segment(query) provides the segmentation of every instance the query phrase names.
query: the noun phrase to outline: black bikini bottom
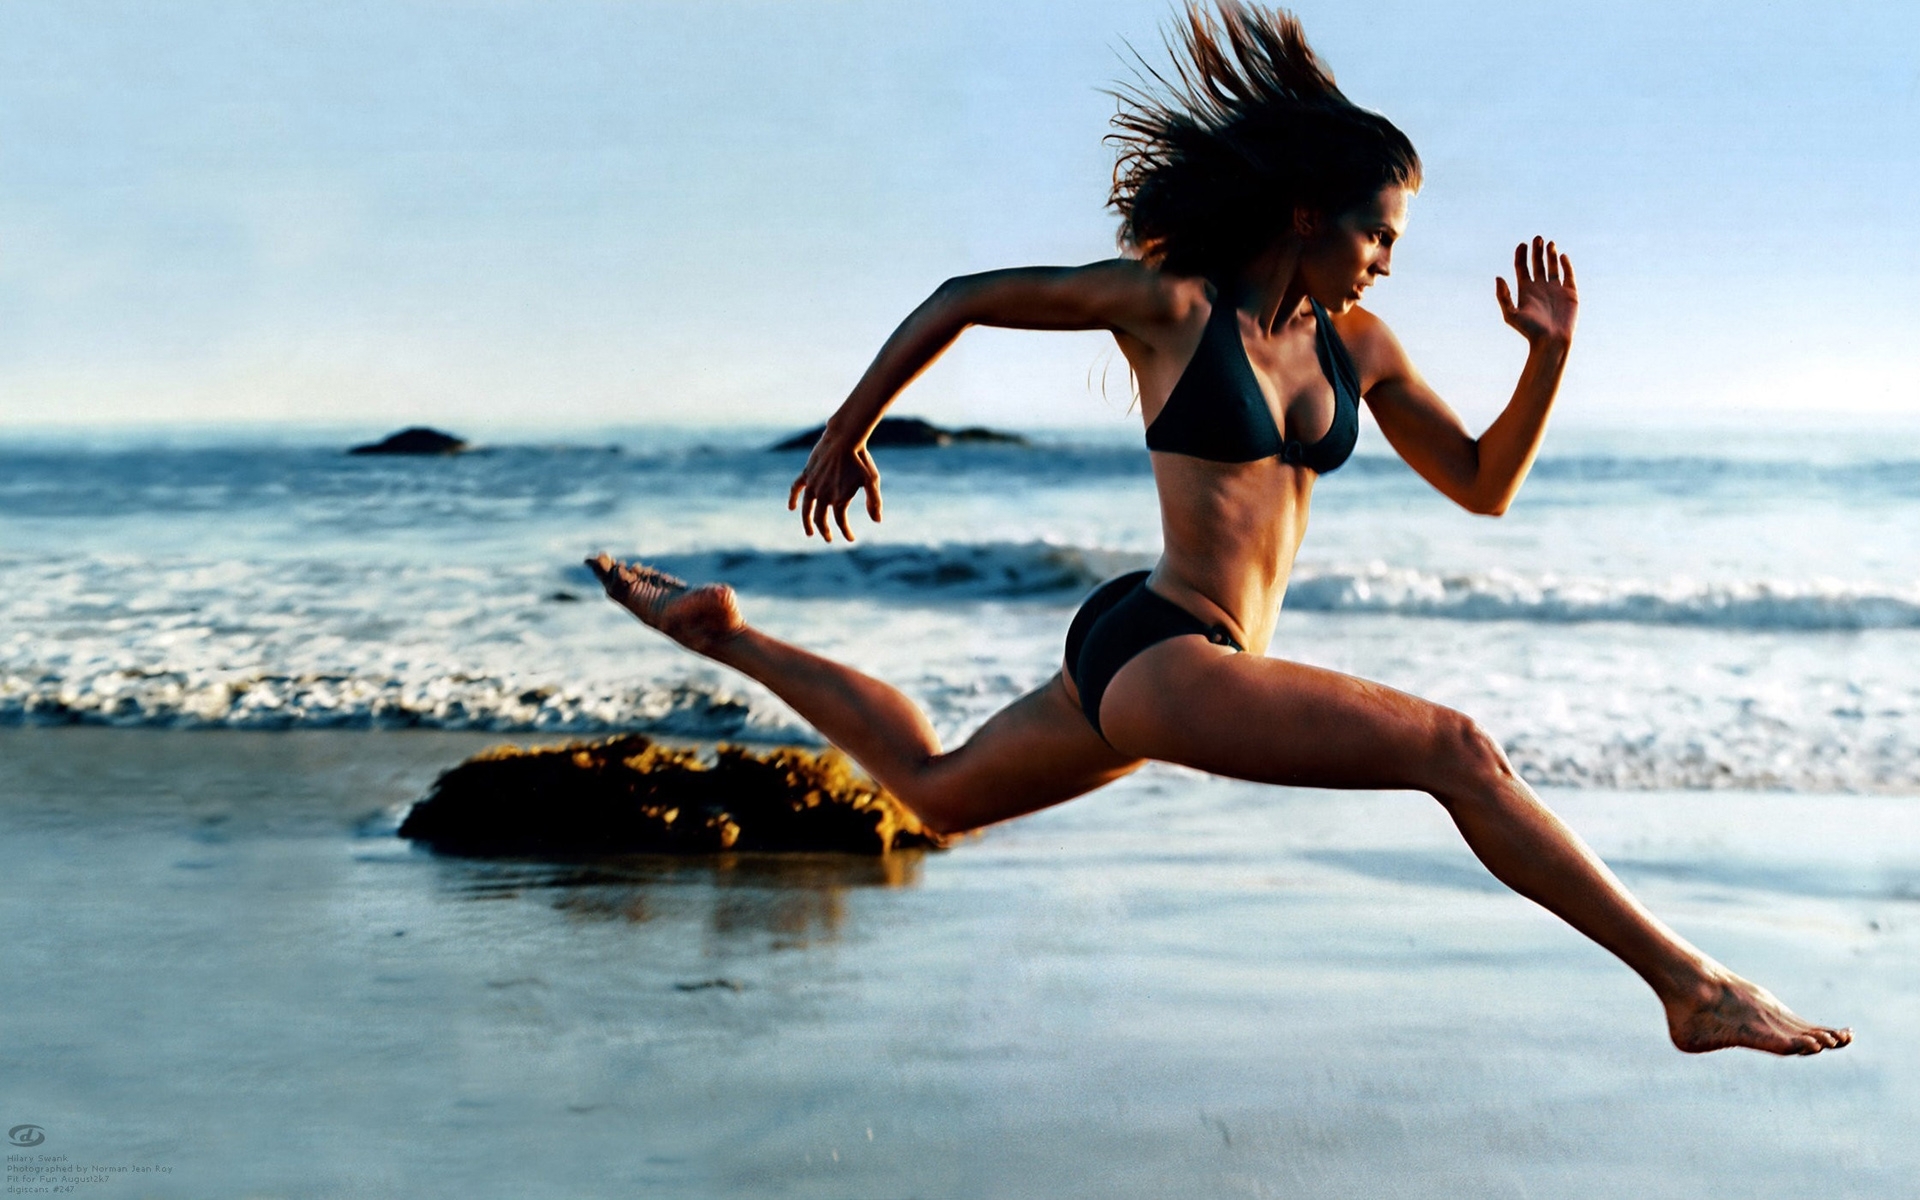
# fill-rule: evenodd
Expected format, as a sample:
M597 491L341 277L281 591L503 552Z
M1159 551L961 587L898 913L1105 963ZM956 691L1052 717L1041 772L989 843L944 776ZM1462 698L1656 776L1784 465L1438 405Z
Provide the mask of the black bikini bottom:
M1080 693L1081 707L1096 731L1104 738L1099 719L1100 704L1106 689L1119 670L1136 655L1158 643L1177 636L1196 635L1243 652L1244 648L1224 625L1207 623L1144 586L1150 572L1142 570L1103 583L1078 609L1066 637L1065 666Z

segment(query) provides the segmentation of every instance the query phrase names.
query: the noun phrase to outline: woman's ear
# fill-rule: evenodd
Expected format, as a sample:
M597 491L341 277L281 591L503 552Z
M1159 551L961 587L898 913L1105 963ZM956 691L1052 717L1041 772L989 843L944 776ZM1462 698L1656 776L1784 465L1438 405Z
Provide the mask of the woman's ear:
M1302 238L1310 237L1322 231L1325 216L1319 210L1302 205L1296 205L1293 211L1292 230L1295 235Z

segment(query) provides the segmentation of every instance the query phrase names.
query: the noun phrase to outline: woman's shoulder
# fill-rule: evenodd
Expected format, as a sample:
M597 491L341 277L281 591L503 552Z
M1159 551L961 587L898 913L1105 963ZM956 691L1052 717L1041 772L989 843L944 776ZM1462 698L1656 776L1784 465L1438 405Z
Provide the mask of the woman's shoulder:
M1140 353L1170 352L1189 342L1194 327L1204 323L1211 308L1211 286L1205 279L1169 274L1135 258L1117 257L1067 269L1057 279L1063 296L1071 296L1123 340L1123 345L1137 343Z
M1342 312L1331 314L1333 326L1343 340L1351 346L1355 343L1374 339L1383 335L1390 337L1391 333L1386 324L1380 317L1359 304L1353 304Z
M1378 379L1399 373L1405 362L1405 352L1386 322L1376 314L1357 304L1332 317L1333 328L1364 379Z
M1118 257L1086 265L1079 270L1114 287L1127 289L1137 297L1142 308L1156 322L1179 324L1189 319L1194 311L1209 311L1214 294L1213 285L1202 277L1171 274L1136 258Z

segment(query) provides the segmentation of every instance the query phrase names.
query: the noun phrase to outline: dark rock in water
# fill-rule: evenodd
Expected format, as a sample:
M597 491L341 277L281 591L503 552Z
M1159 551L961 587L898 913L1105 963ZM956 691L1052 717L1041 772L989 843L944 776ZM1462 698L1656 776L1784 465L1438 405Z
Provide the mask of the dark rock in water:
M727 851L823 851L876 855L911 847L944 848L948 839L926 828L893 797L858 775L840 755L784 748L758 754L729 744L717 747L709 762L696 751L666 747L637 735L535 750L506 746L490 749L445 773L406 816L397 833L443 853L476 856L520 856L637 853L709 854Z
M1027 439L1019 435L980 427L970 427L953 430L945 429L919 418L905 417L886 417L881 419L867 445L877 448L918 447L940 447L957 444L989 443L1027 445ZM823 425L789 437L768 449L775 451L810 450L826 430Z
M347 453L354 455L447 455L458 454L468 448L468 443L459 437L426 427L410 427L391 435L379 442L354 446Z

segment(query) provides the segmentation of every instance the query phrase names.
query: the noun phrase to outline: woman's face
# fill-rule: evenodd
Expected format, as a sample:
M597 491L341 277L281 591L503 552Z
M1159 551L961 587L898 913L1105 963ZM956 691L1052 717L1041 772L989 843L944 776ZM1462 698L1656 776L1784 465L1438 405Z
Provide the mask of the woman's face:
M1392 247L1405 228L1409 193L1403 186L1391 185L1380 190L1371 200L1328 219L1314 215L1307 219L1298 271L1307 292L1332 313L1345 312L1359 301L1365 289L1390 272Z

